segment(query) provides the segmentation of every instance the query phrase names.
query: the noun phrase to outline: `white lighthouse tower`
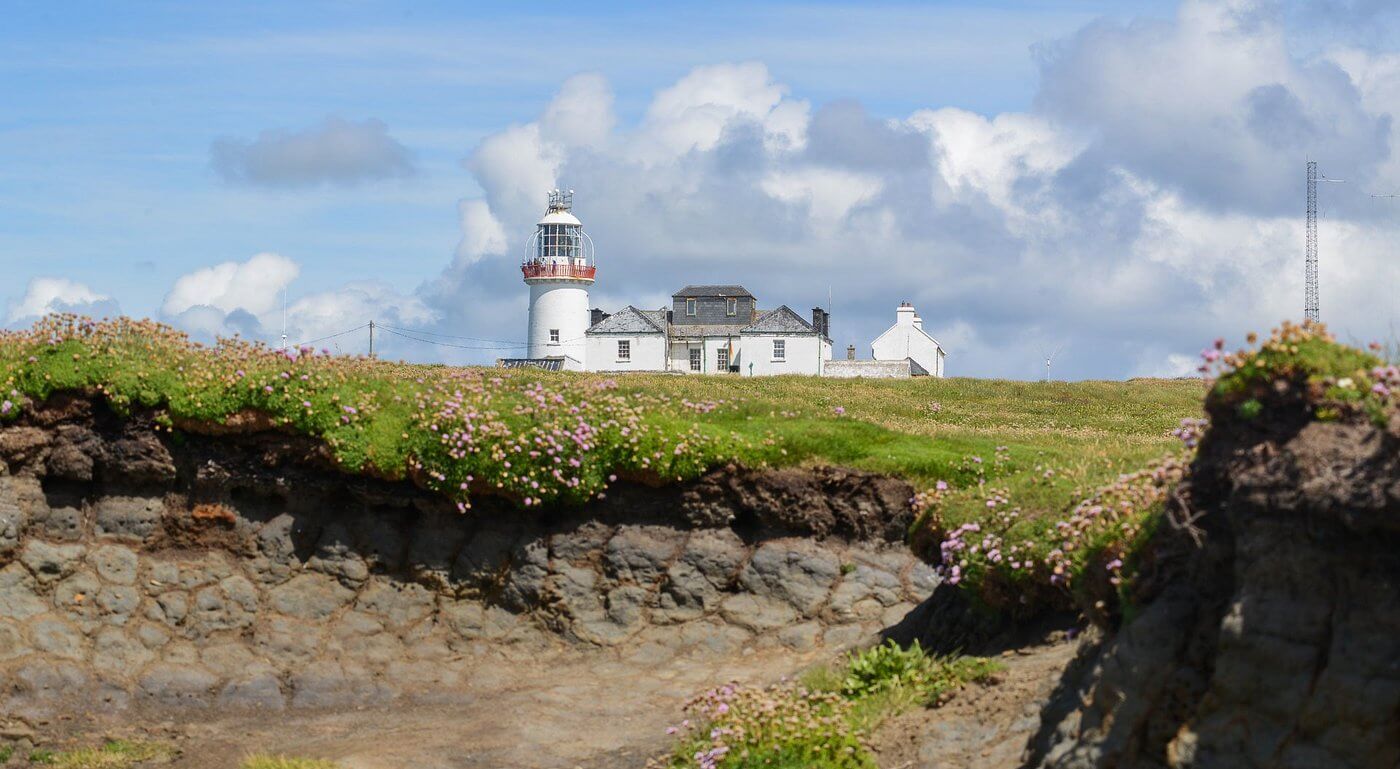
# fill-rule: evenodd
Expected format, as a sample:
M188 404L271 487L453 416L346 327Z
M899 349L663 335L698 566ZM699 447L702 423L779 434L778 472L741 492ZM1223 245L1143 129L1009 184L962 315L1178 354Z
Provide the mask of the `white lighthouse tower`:
M528 334L528 356L533 359L562 358L562 368L569 370L585 370L585 335L590 323L588 288L595 280L596 270L592 243L571 211L573 192L556 190L549 192L547 211L529 242L522 266L523 277L530 290Z

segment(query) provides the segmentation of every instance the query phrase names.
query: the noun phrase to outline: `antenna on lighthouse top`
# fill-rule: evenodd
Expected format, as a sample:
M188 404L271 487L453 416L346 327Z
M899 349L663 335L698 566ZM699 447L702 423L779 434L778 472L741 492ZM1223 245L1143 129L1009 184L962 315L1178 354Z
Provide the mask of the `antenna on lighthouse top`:
M557 188L549 191L548 196L548 212L571 211L572 207L573 189L563 191Z

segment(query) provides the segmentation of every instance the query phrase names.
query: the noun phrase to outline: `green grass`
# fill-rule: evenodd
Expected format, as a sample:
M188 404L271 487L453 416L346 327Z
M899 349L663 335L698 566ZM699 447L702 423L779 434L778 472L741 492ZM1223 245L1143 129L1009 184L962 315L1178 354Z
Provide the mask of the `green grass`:
M318 356L291 361L269 349L234 342L214 349L192 345L170 329L142 321L89 325L74 319L52 319L28 332L0 334L0 397L14 402L2 420L59 390L101 391L118 409L159 408L174 429L207 429L243 412L262 412L273 425L323 438L344 468L395 478L410 476L464 502L481 493L498 493L526 504L585 500L606 489L611 475L678 480L731 461L757 467L824 463L902 476L924 488L942 479L962 491L992 481L1035 510L1062 510L1070 498L1171 450L1169 431L1181 418L1198 415L1203 388L1197 381L1134 380L1127 382L1044 383L962 379L889 381L658 375L601 376L474 368L459 369ZM981 490L944 500L949 510L981 502ZM569 439L582 423L592 431L587 448ZM999 446L1006 447L999 465L990 464Z
M179 754L173 747L159 743L119 740L111 740L99 747L87 748L56 752L44 750L32 752L28 758L30 763L61 769L127 769L140 766L151 766L168 763Z
M247 758L239 765L241 769L338 769L339 765L332 761L326 760L264 755L255 755Z

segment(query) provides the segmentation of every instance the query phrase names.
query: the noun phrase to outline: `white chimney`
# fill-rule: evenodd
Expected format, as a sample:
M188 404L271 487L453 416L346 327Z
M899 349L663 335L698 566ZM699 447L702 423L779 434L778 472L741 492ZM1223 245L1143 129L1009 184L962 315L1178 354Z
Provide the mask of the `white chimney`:
M912 304L906 301L901 303L897 310L896 326L906 326L915 325L917 321L917 317L916 312Z
M916 313L913 319L913 323L914 327L918 329L922 329L922 320Z

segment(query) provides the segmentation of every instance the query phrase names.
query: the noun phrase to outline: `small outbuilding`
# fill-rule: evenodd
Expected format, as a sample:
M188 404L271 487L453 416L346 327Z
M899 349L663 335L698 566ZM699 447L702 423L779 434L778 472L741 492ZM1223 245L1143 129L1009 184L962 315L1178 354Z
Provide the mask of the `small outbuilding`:
M944 376L944 361L947 354L938 341L925 331L921 320L912 304L906 301L901 303L897 309L895 324L875 339L872 345L872 356L875 361L896 362L908 359L926 371L927 375L940 378Z

